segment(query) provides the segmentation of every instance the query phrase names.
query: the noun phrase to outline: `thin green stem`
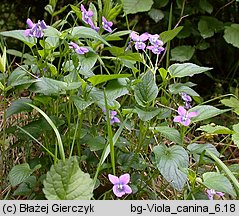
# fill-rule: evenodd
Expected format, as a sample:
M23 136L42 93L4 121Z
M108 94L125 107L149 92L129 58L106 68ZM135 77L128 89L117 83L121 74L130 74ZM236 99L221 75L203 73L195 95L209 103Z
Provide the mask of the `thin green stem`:
M72 155L75 143L76 136L79 124L79 116L77 119L75 130L73 139L70 151L69 159Z
M105 105L106 113L107 121L108 137L109 142L110 146L110 149L111 163L113 171L114 176L116 174L115 163L114 145L113 141L113 137L112 128L110 122L110 115L107 101L106 92L104 88L104 95Z
M209 150L207 148L206 151L209 155L216 163L219 167L221 167L225 173L232 182L234 186L237 196L238 199L239 195L239 183L237 179L226 165L214 154Z
M221 95L211 99L203 102L202 104L201 102L201 105L206 104L219 99L222 98L230 96L232 96L236 98L236 96L232 94L224 94L226 95Z
M53 153L49 150L40 142L27 131L26 130L22 128L17 125L15 126L22 131L30 137L44 149L48 154L54 158L54 161L58 160L57 159Z
M35 109L43 115L43 116L50 125L54 131L56 135L57 139L57 143L59 148L59 151L62 161L65 162L65 155L64 148L61 138L60 134L54 123L52 121L46 114L45 112L44 112L39 108L32 104L26 103L28 105Z
M79 123L78 133L80 134L81 132L82 127L83 123L83 111L80 111L82 112L78 114L80 122ZM79 157L81 154L81 147L80 142L77 142L77 150Z

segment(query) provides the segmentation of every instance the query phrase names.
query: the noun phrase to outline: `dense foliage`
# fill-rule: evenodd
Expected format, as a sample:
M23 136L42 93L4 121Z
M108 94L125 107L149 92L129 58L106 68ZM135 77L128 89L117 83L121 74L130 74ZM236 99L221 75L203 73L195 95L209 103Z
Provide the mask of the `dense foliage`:
M49 4L44 6L45 14L39 21L31 18L35 15L30 13L26 20L27 26L14 30L7 29L0 32L2 52L0 58L1 121L0 183L2 199L114 199L117 197L131 199L239 199L238 165L237 161L239 141L238 104L238 54L239 42L238 5L237 1L227 2L223 1L211 2L207 0L193 1L179 0L175 1L161 0L122 0L122 2L108 0L86 1L64 5L56 0L49 0ZM19 44L19 49L12 44Z

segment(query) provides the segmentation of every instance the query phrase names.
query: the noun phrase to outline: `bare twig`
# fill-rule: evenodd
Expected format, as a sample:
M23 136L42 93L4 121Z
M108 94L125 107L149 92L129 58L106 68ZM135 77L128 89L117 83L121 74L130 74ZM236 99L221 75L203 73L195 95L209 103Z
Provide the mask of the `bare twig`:
M215 18L216 17L218 13L226 7L235 2L235 0L233 0L231 1L220 8L218 10L215 14Z
M38 79L38 77L28 71L23 67L17 63L15 63L16 65L29 74L35 78Z

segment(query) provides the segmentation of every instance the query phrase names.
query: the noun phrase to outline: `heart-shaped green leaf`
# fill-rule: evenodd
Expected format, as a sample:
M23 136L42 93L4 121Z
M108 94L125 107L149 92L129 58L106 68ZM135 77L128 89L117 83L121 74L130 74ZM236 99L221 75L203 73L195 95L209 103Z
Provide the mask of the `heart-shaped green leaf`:
M11 37L19 40L23 42L31 48L32 47L36 44L36 39L35 41L33 37L26 37L24 34L24 30L10 30L12 31L8 31L0 32L0 35L8 37Z
M174 128L173 128L166 126L159 126L157 127L153 127L149 129L151 129L155 131L155 132L159 132L163 137L165 137L171 141L176 142L174 143L182 144L182 142L183 142L179 132Z
M197 65L190 63L181 63L183 64L175 63L177 64L172 64L168 69L169 72L172 77L179 77L179 78L183 77L190 76L201 73L205 72L212 69L212 68L205 67L201 67Z
M223 175L219 173L213 172L207 172L203 174L203 182L202 182L207 188L217 190L215 191L223 192L227 193L233 196L234 198L236 195L235 190L234 190L230 181Z
M48 200L88 200L92 198L93 194L93 187L94 189L93 181L90 177L88 173L84 173L79 167L78 160L74 157L66 160L65 163L62 161L58 161L57 165L52 165L50 171L48 171L46 179L44 182L44 187L43 191L45 195Z
M41 165L37 165L34 169L31 169L28 163L22 163L24 164L20 164L13 167L9 173L8 177L10 182L13 187L21 183L30 176L33 172L41 167Z
M211 118L221 114L230 110L231 109L227 109L221 110L215 107L208 105L200 105L196 106L189 110L189 112L196 112L199 114L191 120L193 121L191 122L196 122Z
M88 78L88 81L92 83L95 86L96 85L110 80L122 78L126 78L132 76L129 74L114 74L110 75L98 75L90 76L92 77Z
M134 92L135 98L138 104L144 107L146 104L152 101L157 97L158 93L158 88L155 81L153 73L150 71L148 71L142 76L141 81L135 85Z
M154 147L153 151L155 155L155 158L157 167L163 176L176 190L181 191L186 183L187 179L186 169L188 168L189 160L188 154L184 148L180 146L174 146L169 148L167 147L163 144L162 144L155 147Z

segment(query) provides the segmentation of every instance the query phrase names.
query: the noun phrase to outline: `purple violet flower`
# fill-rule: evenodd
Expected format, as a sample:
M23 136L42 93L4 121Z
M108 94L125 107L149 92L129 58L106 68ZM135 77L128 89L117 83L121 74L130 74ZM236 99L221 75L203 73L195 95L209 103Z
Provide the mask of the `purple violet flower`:
M182 98L185 102L191 102L192 100L191 96L190 96L187 94L183 92L180 93L180 94Z
M90 27L95 30L97 32L98 32L100 28L98 27L93 25L93 26Z
M144 50L146 46L146 44L144 43L147 39L148 41L148 33L144 33L140 35L139 35L132 31L130 34L130 39L132 39L135 43L135 48L137 51L141 49Z
M214 195L219 195L217 196L223 197L224 195L224 193L222 192L218 192L213 189L208 189L206 190L207 194L209 200L213 200Z
M119 177L109 174L108 177L111 183L114 184L113 189L113 193L118 197L122 197L123 195L132 193L132 190L130 186L128 186L128 184L130 180L130 176L127 172L126 174L124 174Z
M191 103L192 99L191 96L190 96L184 92L181 92L180 94L182 99L184 100L184 105L185 109L190 109L192 107L190 103Z
M44 35L43 30L47 28L47 26L45 22L43 21L45 20L39 21L37 22L39 23L33 23L29 17L26 22L29 28L24 31L24 35L28 37L42 38Z
M191 105L190 102L186 102L185 100L184 104L184 108L187 109L193 108L192 107Z
M148 34L150 43L154 46L163 46L163 41L162 41L158 39L159 37L159 35L157 34L153 34L155 35Z
M147 46L147 49L150 49L153 53L159 55L163 50L164 52L164 48L159 46Z
M87 11L84 6L84 5L81 4L82 19L85 23L90 25L92 29L96 30L97 32L99 31L99 27L95 26L91 18L93 15L93 11L89 10Z
M90 51L87 49L88 48L78 46L76 43L72 42L69 43L69 48L74 49L76 53L80 54L84 54Z
M196 116L199 114L196 112L188 112L184 107L180 106L178 108L178 112L179 116L174 117L173 121L176 122L178 122L185 126L189 126L190 122L191 122L190 119L191 118Z
M112 31L111 26L112 28L113 22L109 21L108 22L104 16L102 18L102 25L103 29L111 33Z
M87 11L84 6L84 5L81 4L82 19L85 23L90 25L94 23L92 22L91 18L93 15L93 11L89 10Z
M111 125L115 123L119 123L120 122L119 118L116 117L117 113L116 111L109 111L110 113L110 117L109 115L110 119L110 123ZM106 113L106 109L104 108L102 109L104 113Z

